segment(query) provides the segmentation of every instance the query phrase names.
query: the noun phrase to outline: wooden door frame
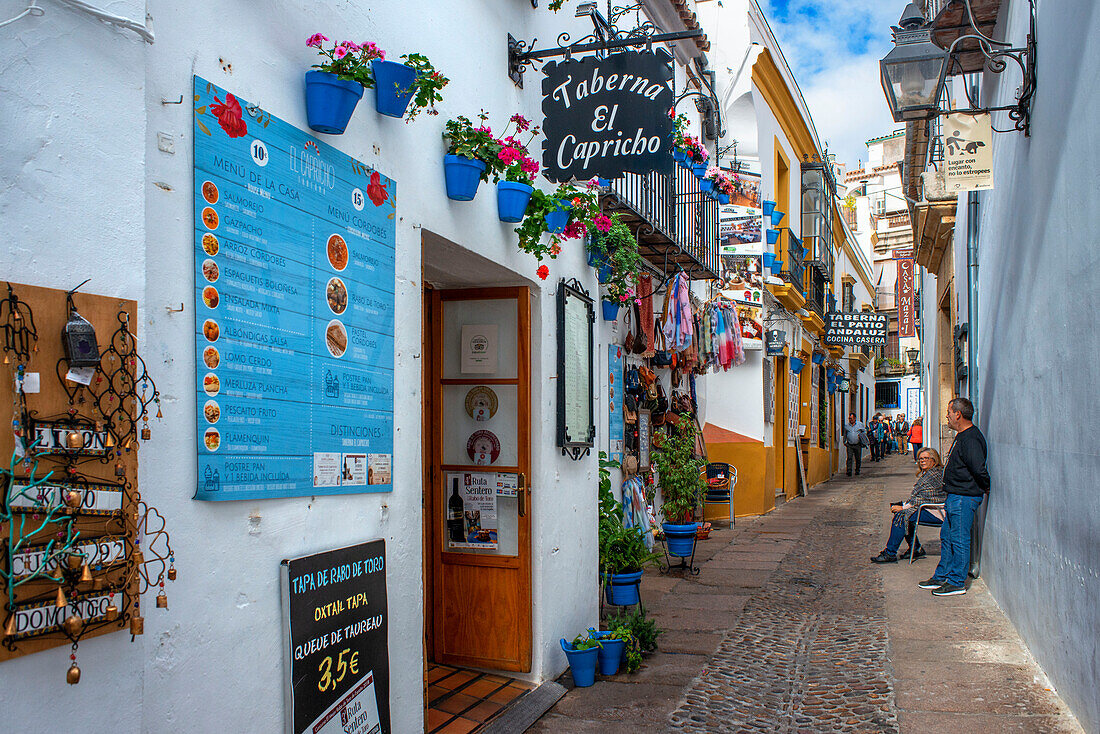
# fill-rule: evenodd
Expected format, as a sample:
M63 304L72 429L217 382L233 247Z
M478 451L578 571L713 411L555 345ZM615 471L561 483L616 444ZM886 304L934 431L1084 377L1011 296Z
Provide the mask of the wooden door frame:
M494 467L496 471L516 471L530 477L531 451L530 361L531 357L530 290L525 286L512 287L433 290L431 294L431 326L430 403L432 410L429 430L442 423L443 353L443 332L442 305L444 301L495 300L516 300L517 309L516 378L471 379L467 382L486 385L517 383L517 465ZM519 547L516 558L442 552L443 518L441 513L433 511L430 524L433 571L431 582L433 587L433 660L450 664L484 666L483 660L454 655L446 655L442 649L443 609L442 568L444 564L516 568L527 593L526 619L516 620L520 625L526 623L527 633L521 646L518 665L502 665L494 669L528 673L531 668L533 636L531 565L531 504L529 487L519 489L528 495L520 500L526 504L526 512L518 518ZM444 465L442 441L433 440L431 459L432 483L429 490L435 503L444 472L470 470L465 466ZM461 383L468 380L447 379L448 384Z
M432 551L431 536L436 505L434 495L433 465L435 434L431 429L431 420L434 414L431 364L422 359L422 389L421 393L422 405L421 425L422 435L422 529L423 631L425 683L424 687L425 705L427 707L427 664L434 661L434 576L436 568ZM422 357L432 354L434 341L432 302L433 286L424 282L422 293Z
M786 368L786 357L776 357L774 367L775 402L773 433L773 445L776 451L776 486L772 487L771 491L774 498L776 488L781 488L786 495L786 483L785 460L787 445L787 425L789 410L789 374Z

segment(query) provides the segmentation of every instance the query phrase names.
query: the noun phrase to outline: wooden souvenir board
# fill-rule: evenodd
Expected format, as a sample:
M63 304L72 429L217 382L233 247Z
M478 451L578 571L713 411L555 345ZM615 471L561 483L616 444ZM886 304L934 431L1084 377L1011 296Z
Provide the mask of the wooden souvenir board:
M134 571L134 543L137 521L137 436L125 452L116 445L108 459L78 455L75 478L67 472L65 456L40 455L36 478L53 469L50 484L60 480L81 486L85 483L105 487L95 498L110 497L109 509L87 511L85 505L75 511L74 529L80 533L76 548L99 538L101 543L84 548L108 563L88 565L94 581L77 582L74 595L66 589L68 605L61 613L56 606L58 582L37 578L15 588L16 607L24 612L16 619L22 624L46 625L36 632L9 638L6 633L10 617L8 579L0 576L0 661L73 643L59 626L50 626L48 622L63 620L78 604L86 625L80 640L128 628L141 578ZM77 394L72 403L57 374L67 372L62 335L68 316L65 291L11 283L14 294L31 308L37 335L37 353L33 351L25 372L39 374L40 392L26 395L27 413L40 419L67 418L70 407L77 410L76 417L108 425L86 388L82 404ZM119 312L128 314L128 328L136 337L137 323L136 301L76 292L72 297L79 314L93 324L101 355L120 325ZM0 466L10 470L14 445L13 429L16 357L8 354L9 363L0 365ZM30 510L12 513L10 527L0 527L0 566L7 574L12 572L11 545L19 534L20 519L25 521L24 533L40 528L45 512L36 523ZM23 549L55 538L62 525L50 522L24 544ZM110 591L119 615L110 623L102 613ZM0 479L0 493L6 502L10 492L5 479ZM26 463L16 468L16 476L28 475ZM125 477L115 476L118 462L125 468ZM0 298L7 298L7 284L0 284ZM84 494L87 504L99 501ZM110 485L123 488L119 496Z

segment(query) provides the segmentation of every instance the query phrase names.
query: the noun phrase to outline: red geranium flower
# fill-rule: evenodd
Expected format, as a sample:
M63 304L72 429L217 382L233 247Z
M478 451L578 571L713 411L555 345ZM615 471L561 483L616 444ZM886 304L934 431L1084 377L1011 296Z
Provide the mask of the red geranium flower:
M243 119L242 109L238 101L233 94L227 93L224 105L215 95L214 100L215 104L210 104L210 111L218 120L220 126L230 138L246 136L247 132L247 126Z
M380 206L388 199L388 193L384 185L380 184L380 175L377 171L372 174L370 183L367 188L367 195L376 207Z
M537 269L537 274L540 278L540 279L544 280L548 277L549 273L549 269L547 265L542 265Z

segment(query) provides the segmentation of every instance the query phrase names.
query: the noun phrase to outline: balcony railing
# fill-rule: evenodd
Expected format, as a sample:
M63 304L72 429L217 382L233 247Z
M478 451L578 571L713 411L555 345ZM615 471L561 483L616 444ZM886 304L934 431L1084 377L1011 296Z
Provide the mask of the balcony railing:
M799 292L805 293L805 268L803 260L805 253L800 240L792 235L789 230L783 230L788 238L788 247L783 270L780 275L783 279L797 288Z
M826 282L824 277L817 268L808 268L805 270L806 286L805 292L806 296L806 308L815 312L823 319L825 315L825 296Z
M640 254L660 271L669 274L682 267L693 279L711 279L719 277L718 242L718 203L700 191L698 181L693 173L677 166L672 174L653 173L643 174L626 173L621 179L612 180L600 197L606 210L617 212L637 236Z

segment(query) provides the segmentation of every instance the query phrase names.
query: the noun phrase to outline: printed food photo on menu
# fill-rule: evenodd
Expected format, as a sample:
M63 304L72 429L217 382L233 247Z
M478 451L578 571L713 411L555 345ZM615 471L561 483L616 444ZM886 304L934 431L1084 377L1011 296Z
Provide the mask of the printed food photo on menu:
M203 387L207 395L214 396L220 392L220 379L215 373L208 373L204 376Z
M202 220L204 224L208 229L213 230L217 229L219 222L219 218L215 210L209 207L205 207L202 212Z
M205 233L202 238L202 245L205 252L211 256L217 255L219 251L219 242L216 236L210 233Z
M214 260L210 259L206 259L203 263L202 268L203 277L209 282L216 282L220 276L220 272L218 266Z
M326 293L329 308L337 315L341 314L346 310L348 297L346 286L340 278L331 278L328 282Z
M346 330L343 324L337 320L331 320L328 325L325 333L327 350L335 357L340 357L346 352L348 338Z
M202 185L202 193L205 200L210 204L216 204L219 198L219 192L217 187L212 181L205 181Z
M218 430L214 428L208 428L204 435L204 444L209 451L217 451L220 446L220 434Z
M214 321L209 319L204 322L203 329L204 337L210 342L215 342L219 339L220 331L218 324Z
M343 271L347 266L349 258L348 249L346 242L339 234L334 234L329 237L327 244L327 253L330 264L336 271Z
M204 364L210 369L216 369L220 363L220 354L216 347L210 346L204 347L203 358Z
M204 404L204 416L208 423L213 424L217 423L220 418L220 407L217 402L210 400Z
M212 286L208 286L203 289L202 295L205 305L212 309L217 308L220 298L217 289Z

